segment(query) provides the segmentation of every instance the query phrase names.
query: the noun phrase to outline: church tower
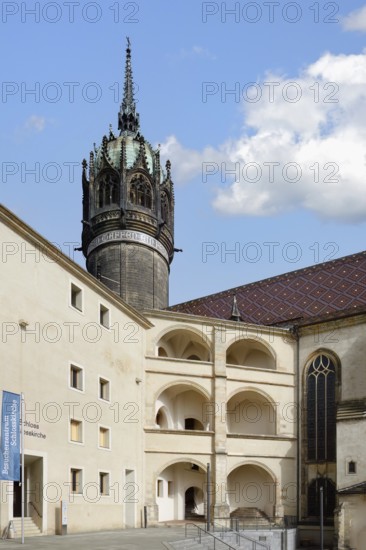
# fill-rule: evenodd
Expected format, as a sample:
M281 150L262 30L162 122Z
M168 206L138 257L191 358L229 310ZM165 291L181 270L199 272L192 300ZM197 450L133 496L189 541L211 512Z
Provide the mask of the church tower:
M162 309L168 306L169 267L174 255L174 192L171 177L171 163L167 160L165 173L161 168L159 149L155 150L140 132L140 123L134 97L130 42L127 38L124 96L118 116L119 137L115 135L110 127L109 134L104 136L100 146L90 153L89 167L84 159L82 180L83 194L83 214L82 249L86 260L87 270L128 303L138 309Z

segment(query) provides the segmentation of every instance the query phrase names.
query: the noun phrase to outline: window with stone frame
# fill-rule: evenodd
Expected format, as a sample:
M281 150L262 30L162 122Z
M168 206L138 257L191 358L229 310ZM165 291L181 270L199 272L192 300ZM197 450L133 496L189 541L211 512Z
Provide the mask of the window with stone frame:
M324 354L319 354L313 360L308 368L306 381L307 395L307 460L317 462L335 461L336 457L336 374L335 365L331 358Z
M118 175L110 171L106 171L99 175L98 180L96 198L97 196L97 207L100 208L114 204L118 204L119 200L119 196L118 190L119 184Z
M130 183L129 198L130 202L135 205L144 207L150 209L152 208L153 198L152 189L150 184L148 180L143 175L139 175L133 177Z

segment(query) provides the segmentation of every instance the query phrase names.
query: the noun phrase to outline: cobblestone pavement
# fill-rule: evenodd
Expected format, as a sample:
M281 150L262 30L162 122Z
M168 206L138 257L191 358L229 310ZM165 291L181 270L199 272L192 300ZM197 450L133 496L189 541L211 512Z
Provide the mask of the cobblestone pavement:
M164 550L163 542L167 542L177 540L184 538L184 525L152 528L144 529L128 529L117 531L101 532L69 535L65 536L50 536L30 537L25 539L25 544L22 545L20 539L6 540L0 539L0 550L19 550L23 548L28 550L49 549L66 549L71 550L75 549L86 550Z

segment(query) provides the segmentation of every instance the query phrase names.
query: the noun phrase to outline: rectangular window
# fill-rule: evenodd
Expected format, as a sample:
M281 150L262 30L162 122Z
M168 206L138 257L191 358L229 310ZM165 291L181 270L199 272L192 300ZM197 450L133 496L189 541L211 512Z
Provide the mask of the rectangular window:
M105 472L100 472L99 475L99 482L100 494L103 495L109 495L109 474Z
M355 461L352 461L348 462L348 474L356 474L357 472L357 468L356 463Z
M71 468L70 474L71 476L71 490L73 493L80 494L82 493L82 471L81 469Z
M99 445L101 448L105 448L109 449L110 447L110 431L108 428L100 427L99 430Z
M77 366L71 364L70 369L70 387L81 391L83 390L83 369Z
M78 287L75 284L71 283L71 297L70 302L71 300L71 305L76 309L80 311L82 311L82 290Z
M163 497L163 480L159 480L161 479L157 480L157 497Z
M110 313L109 309L104 306L101 304L100 303L100 307L99 320L100 324L106 328L110 329Z
M82 442L82 422L74 419L70 419L70 437L71 441L76 442Z
M109 381L105 379L100 377L99 380L99 398L108 401L110 400L110 383Z
M172 497L173 495L173 481L168 481L168 497Z

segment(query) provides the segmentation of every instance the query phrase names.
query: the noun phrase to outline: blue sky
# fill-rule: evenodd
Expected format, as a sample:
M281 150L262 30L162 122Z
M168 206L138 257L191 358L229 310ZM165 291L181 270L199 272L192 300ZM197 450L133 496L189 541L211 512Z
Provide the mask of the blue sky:
M155 146L160 143L163 159L170 158L176 187L175 244L185 252L176 255L171 271L170 304L176 303L323 261L364 250L366 211L366 7L361 1L335 2L216 2L149 0L134 2L3 2L1 7L2 89L1 114L1 202L68 254L72 244L81 242L81 159L87 158L94 142L99 145L111 122L115 131L123 81L126 35L131 38L134 76L142 133ZM82 254L75 253L74 259L84 265Z

